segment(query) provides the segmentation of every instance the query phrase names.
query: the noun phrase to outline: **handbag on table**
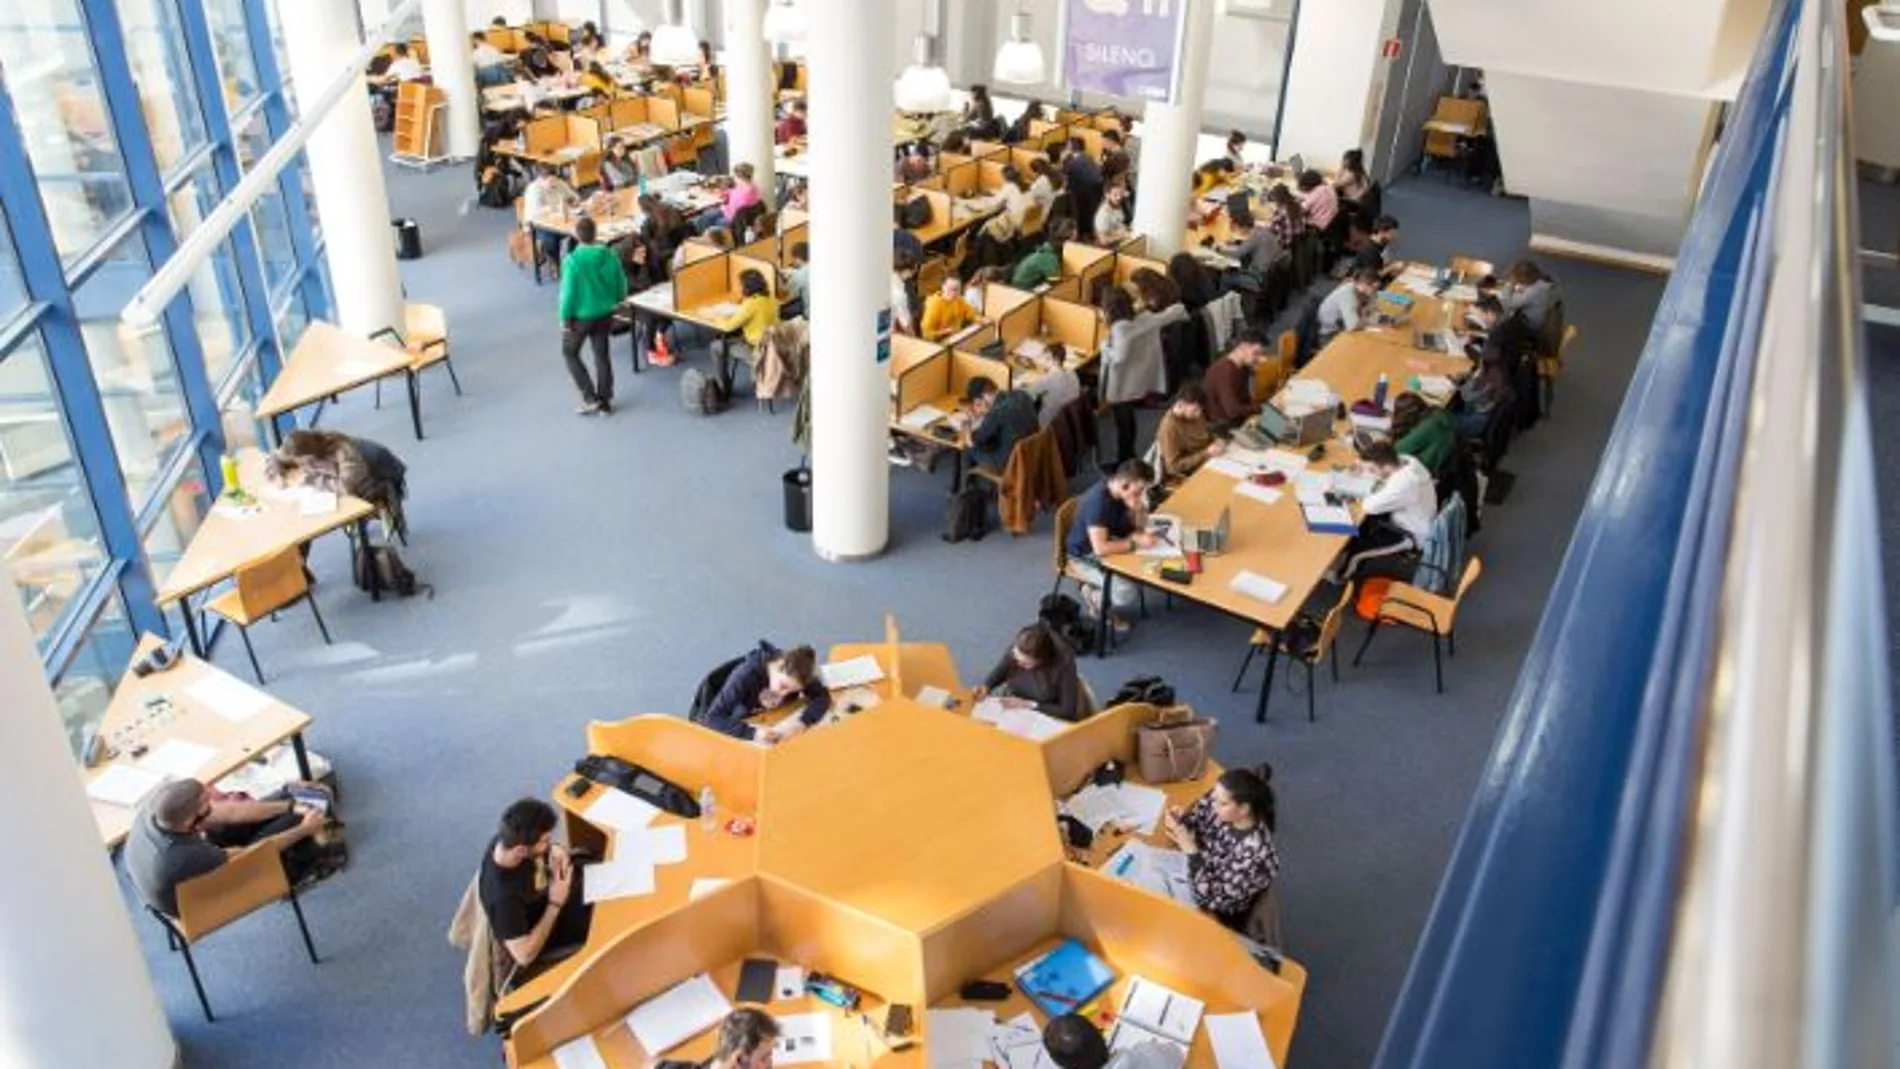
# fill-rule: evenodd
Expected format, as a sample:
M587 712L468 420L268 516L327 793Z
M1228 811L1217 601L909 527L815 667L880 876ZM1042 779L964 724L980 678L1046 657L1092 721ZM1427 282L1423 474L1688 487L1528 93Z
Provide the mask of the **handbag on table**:
M1213 719L1196 718L1190 709L1183 705L1169 708L1157 708L1153 719L1136 728L1136 759L1142 779L1152 785L1198 779L1206 771L1218 725Z

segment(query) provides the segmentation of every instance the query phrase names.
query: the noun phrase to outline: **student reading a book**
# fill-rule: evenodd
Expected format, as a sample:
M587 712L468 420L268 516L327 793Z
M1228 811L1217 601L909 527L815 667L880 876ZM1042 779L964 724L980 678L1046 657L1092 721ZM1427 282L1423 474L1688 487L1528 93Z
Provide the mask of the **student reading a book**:
M1190 881L1196 905L1232 929L1242 930L1252 906L1278 876L1279 860L1273 838L1275 827L1275 797L1270 785L1271 767L1264 764L1257 770L1229 769L1220 776L1213 789L1184 811L1171 807L1164 820L1165 832L1188 858Z
M701 721L708 727L734 737L770 743L789 738L820 722L829 711L832 697L819 678L815 653L809 645L782 651L763 640L740 660L721 686ZM798 716L788 717L771 727L753 728L745 719L762 710L774 709L801 697L806 705Z
M1085 714L1080 697L1081 688L1073 651L1045 625L1038 623L1024 628L1018 633L1011 647L972 694L973 701L979 702L993 695L1009 706L1031 706L1048 716L1071 722L1081 720Z
M1380 439L1368 443L1360 455L1361 466L1379 480L1372 491L1362 502L1363 518L1344 552L1344 561L1336 573L1336 581L1349 581L1370 570L1393 566L1399 559L1423 546L1437 513L1437 496L1433 476L1416 456L1400 456L1390 441Z
M1058 1069L1178 1069L1183 1059L1178 1049L1161 1039L1147 1039L1112 1054L1102 1033L1088 1018L1074 1012L1053 1017L1043 1031L1043 1046Z
M502 815L498 831L481 861L477 891L492 933L520 970L542 969L584 945L592 913L583 895L583 871L563 845L552 842L557 818L551 806L539 799L523 798L510 805Z

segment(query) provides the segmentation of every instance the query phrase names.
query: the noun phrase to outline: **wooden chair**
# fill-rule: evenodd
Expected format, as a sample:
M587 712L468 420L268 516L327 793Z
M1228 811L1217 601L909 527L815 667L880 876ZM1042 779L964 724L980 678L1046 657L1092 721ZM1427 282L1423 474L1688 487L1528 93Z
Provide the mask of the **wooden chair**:
M206 1021L215 1021L191 948L209 935L266 906L287 900L293 911L311 963L320 963L297 896L285 871L278 846L267 840L233 855L219 868L179 884L176 889L178 915L173 917L147 902L146 908L164 929L170 949L183 955Z
M1453 274L1473 283L1482 278L1495 275L1495 268L1491 262L1462 256L1452 256L1450 263L1450 269Z
M1087 576L1069 556L1066 545L1068 532L1073 522L1078 503L1078 498L1069 497L1055 510L1053 524L1053 568L1056 577L1051 588L1052 595L1060 591L1061 583L1065 578L1074 581L1079 589L1088 587ZM1139 614L1146 619L1145 586L1137 586ZM1108 640L1111 650L1114 643L1114 630L1111 626L1108 630ZM1105 602L1102 607L1104 613L1112 610Z
M404 305L405 321L401 332L378 332L388 334L410 354L409 374L415 375L440 363L448 370L456 396L462 396L463 391L450 359L449 339L445 314L439 305L412 303ZM374 385L374 406L380 410L382 379L377 379Z
M1482 561L1474 556L1467 563L1455 594L1448 598L1402 582L1391 582L1379 602L1376 612L1370 620L1367 634L1353 661L1355 668L1379 630L1388 625L1404 626L1429 634L1432 639L1436 688L1438 693L1444 693L1441 651L1441 638L1448 649L1449 655L1455 657L1455 616L1463 599L1482 573Z
M331 640L309 585L301 553L294 547L237 572L233 587L209 601L205 608L237 625L258 684L265 682L248 633L248 626L302 599L309 604L325 643L330 644Z
M1566 325L1556 355L1540 355L1537 360L1537 371L1542 397L1541 409L1547 418L1554 402L1555 384L1563 369L1567 353L1578 334L1578 326Z
M1339 683L1338 660L1333 654L1338 634L1353 596L1352 586L1348 584L1342 589L1340 598L1321 621L1318 633L1310 648L1302 650L1292 648L1285 644L1282 636L1264 629L1256 629L1249 641L1246 656L1231 689L1237 692L1256 651L1270 647L1273 642L1280 642L1280 652L1305 665L1307 690L1309 722L1316 722L1314 675L1316 665L1323 660L1329 662L1333 683ZM1264 723L1267 702L1262 702L1259 720Z
M939 292L945 279L949 272L949 264L944 256L929 256L918 269L917 276L918 291L926 301L930 296Z
M961 269L970 252L972 228L966 228L957 238L949 255L947 265L948 270L962 277L963 273Z

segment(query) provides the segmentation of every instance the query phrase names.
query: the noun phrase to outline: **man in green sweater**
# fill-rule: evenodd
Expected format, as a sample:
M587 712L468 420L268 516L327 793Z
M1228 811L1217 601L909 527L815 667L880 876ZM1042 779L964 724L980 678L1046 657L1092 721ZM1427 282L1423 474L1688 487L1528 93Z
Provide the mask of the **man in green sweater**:
M612 250L596 243L596 223L589 217L582 217L575 227L577 244L562 264L559 314L563 329L562 355L582 399L577 414L612 413L613 376L609 355L610 330L613 313L628 294L628 282L619 258ZM594 375L591 380L578 355L583 342L591 342L594 359Z
M1073 224L1066 219L1060 219L1050 223L1045 229L1046 240L1019 261L1012 272L1010 284L1017 289L1032 290L1045 283L1053 283L1061 278L1060 248L1074 234Z

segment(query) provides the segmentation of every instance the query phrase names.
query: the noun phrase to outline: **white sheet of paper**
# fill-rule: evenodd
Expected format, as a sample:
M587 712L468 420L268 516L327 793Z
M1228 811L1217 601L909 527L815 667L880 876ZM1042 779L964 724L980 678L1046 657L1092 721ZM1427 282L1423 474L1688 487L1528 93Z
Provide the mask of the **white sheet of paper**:
M927 1010L926 1030L929 1040L926 1044L929 1065L935 1069L960 1068L985 1061L989 1054L989 1038L995 1019L993 1011L968 1008Z
M590 904L624 897L638 897L652 894L655 888L655 866L645 859L636 857L589 864L584 867L584 900Z
M721 888L732 882L729 878L700 878L694 880L689 889L689 900L695 900Z
M1303 454L1277 448L1266 451L1264 463L1268 469L1281 472L1289 478L1293 478L1305 471L1309 463L1307 457Z
M685 826L678 823L659 826L649 826L638 830L623 829L614 841L613 854L615 862L639 860L651 866L680 863L685 860L688 852Z
M886 678L874 656L867 654L847 661L830 663L819 666L820 681L829 690L872 684Z
M1244 1012L1227 1014L1210 1014L1203 1018L1219 1069L1277 1069L1256 1014Z
M973 719L984 723L997 724L1009 709L998 697L986 697L975 705L972 712Z
M946 417L948 414L930 404L918 404L899 419L900 425L912 429L922 429Z
M213 713L230 722L236 723L246 721L270 705L273 700L271 696L227 674L212 670L185 688L186 693Z
M1336 471L1333 476L1332 483L1335 494L1350 498L1363 498L1370 495L1378 482L1373 476L1347 471Z
M673 1047L717 1025L732 1009L731 1003L706 974L700 974L677 985L634 1008L625 1018L625 1023L648 1055L657 1057Z
M1134 828L1142 835L1152 834L1166 806L1167 796L1165 792L1157 788L1124 782L1112 789L1124 817L1123 823Z
M1023 1013L1007 1021L999 1021L992 1026L989 1040L991 1060L1002 1069L1056 1069L1041 1041L1041 1032L1031 1014Z
M1331 491L1332 481L1330 473L1308 471L1300 473L1295 482L1295 496L1300 503L1309 505L1322 504L1327 493Z
M1243 480L1235 484L1235 494L1245 496L1269 505L1277 503L1284 495L1280 490Z
M181 739L170 739L161 744L139 762L142 767L163 776L183 779L198 778L198 772L217 755L217 750L213 747Z
M1155 1061L1155 1069L1177 1069L1185 1064L1188 1052L1188 1046L1151 1032L1124 1020L1117 1023L1107 1037L1112 1054L1118 1055L1144 1044L1157 1044L1171 1056L1171 1061ZM1143 1065L1150 1064L1143 1058Z
M832 1054L831 1016L824 1012L776 1016L780 1031L773 1063L780 1065L790 1065L830 1061Z
M995 725L1005 733L1036 741L1047 739L1071 726L1066 722L1049 716L1031 707L1007 708Z
M86 789L89 796L100 801L129 808L135 808L150 791L162 783L166 778L155 771L124 764L113 764L89 782Z
M1303 508L1306 521L1309 525L1330 525L1355 526L1350 510L1342 506L1332 506L1320 504L1305 504Z
M298 502L300 514L308 516L327 515L337 510L338 497L335 493L312 490L302 495Z
M616 788L608 787L581 815L591 823L621 831L636 831L647 828L660 813L659 809L644 801Z
M1204 1010L1204 1002L1137 975L1132 980L1122 1002L1120 1015L1124 1020L1164 1038L1183 1044L1191 1044Z
M1043 358L1048 354L1048 346L1038 338L1031 337L1024 339L1015 346L1014 354L1031 360Z
M926 685L919 690L916 696L916 701L924 705L939 708L949 708L951 696L946 690L930 685Z
M805 978L804 969L797 965L779 965L776 971L773 989L775 1000L789 1000L799 998L804 994Z
M554 1049L553 1054L558 1069L609 1069L604 1055L593 1037L590 1035L581 1037Z
M1210 459L1205 463L1205 468L1220 474L1234 478L1243 480L1252 474L1255 469L1247 463L1239 459L1223 456Z
M1285 596L1287 588L1282 584L1264 575L1244 569L1230 579L1230 588L1241 594L1275 605Z

